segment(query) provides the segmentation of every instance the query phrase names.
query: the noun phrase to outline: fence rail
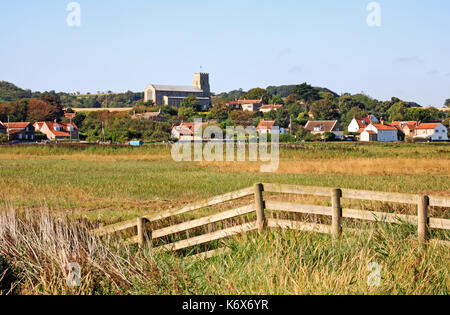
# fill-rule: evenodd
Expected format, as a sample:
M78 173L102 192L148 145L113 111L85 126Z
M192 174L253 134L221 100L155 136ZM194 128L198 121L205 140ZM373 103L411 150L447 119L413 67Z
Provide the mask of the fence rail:
M175 251L256 230L261 231L267 228L277 228L331 234L337 239L342 232L343 226L343 219L352 219L376 222L384 222L396 224L407 223L417 226L419 243L423 246L427 243L431 229L450 230L450 219L428 217L429 206L450 208L450 197L430 196L372 191L289 185L267 183L263 184L259 183L251 187L214 197L207 200L191 204L176 210L169 211L165 213L147 216L97 229L95 233L101 236L133 228L137 228L137 234L126 241L130 244L138 244L142 247L148 244L152 244L153 240L207 225L250 214L256 212L256 221L235 226L163 245L154 249ZM239 199L254 195L254 203L227 211L155 230L151 228L153 222ZM341 203L342 199L352 199L417 205L417 216L392 213L342 208ZM280 201L265 200L265 193L306 195L331 198L331 206L311 205ZM331 225L317 224L298 221L266 218L266 210L315 215L331 217ZM216 254L226 252L225 248L216 249L190 257L208 258ZM450 242L438 240L430 240L434 243L444 244L448 245Z

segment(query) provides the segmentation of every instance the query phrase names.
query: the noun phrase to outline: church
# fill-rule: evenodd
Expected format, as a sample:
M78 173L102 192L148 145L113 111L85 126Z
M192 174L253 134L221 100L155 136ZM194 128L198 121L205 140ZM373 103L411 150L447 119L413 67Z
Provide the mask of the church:
M194 80L192 86L157 85L151 84L145 89L144 96L144 102L152 101L156 104L176 107L180 107L182 101L190 95L196 96L203 110L207 110L211 104L211 95L209 79L209 73L194 73Z

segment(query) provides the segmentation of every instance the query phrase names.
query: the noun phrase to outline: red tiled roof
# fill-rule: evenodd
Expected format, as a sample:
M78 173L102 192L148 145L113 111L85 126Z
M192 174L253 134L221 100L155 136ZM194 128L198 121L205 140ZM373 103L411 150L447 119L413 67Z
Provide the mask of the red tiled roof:
M70 131L69 129L70 123L64 123L46 122L38 122L35 124L46 124L51 133L58 137L70 137ZM72 124L74 131L78 130L77 126L73 123ZM60 131L55 130L56 125L60 127Z
M416 129L434 129L442 123L423 123L416 127Z
M364 128L371 124L371 122L369 118L370 117L366 117L368 118L358 119L355 118L357 122L359 127L362 128Z
M9 128L10 129L25 129L31 123L27 122L15 122L11 123L4 123L5 127Z
M397 128L388 124L372 124L376 129L381 130L397 130Z
M255 104L262 103L262 99L258 99L260 100L243 100L231 101L227 103L233 105L252 104Z
M257 129L257 130L266 129L271 130L275 125L275 121L267 121L263 120L258 124Z

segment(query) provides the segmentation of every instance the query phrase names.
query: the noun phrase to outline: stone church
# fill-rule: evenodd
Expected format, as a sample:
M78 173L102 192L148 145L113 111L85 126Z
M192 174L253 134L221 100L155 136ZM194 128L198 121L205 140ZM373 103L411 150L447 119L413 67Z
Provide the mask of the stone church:
M192 86L157 85L151 84L145 89L144 96L144 101L146 102L151 100L156 104L176 107L180 107L182 100L190 95L196 96L203 110L207 110L211 104L211 95L209 79L209 73L194 73L194 80Z

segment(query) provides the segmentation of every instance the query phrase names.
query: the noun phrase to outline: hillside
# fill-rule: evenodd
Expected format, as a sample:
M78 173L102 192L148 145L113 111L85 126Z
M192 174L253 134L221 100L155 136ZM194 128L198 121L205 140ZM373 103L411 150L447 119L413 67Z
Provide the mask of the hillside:
M87 94L83 95L79 94L50 91L48 93L58 97L61 101L63 107L86 108L92 108L109 107L114 108L131 107L135 106L137 102L143 100L144 97L143 92L137 92L128 91L124 93L94 94ZM7 81L0 81L0 102L11 102L29 98L39 98L44 93L39 91L33 92L28 89L23 89Z
M32 93L31 90L24 90L11 83L4 81L0 81L0 101L5 102L7 102L19 100L24 98L28 98L32 97Z

